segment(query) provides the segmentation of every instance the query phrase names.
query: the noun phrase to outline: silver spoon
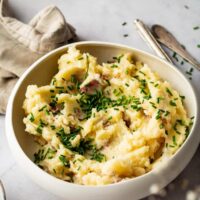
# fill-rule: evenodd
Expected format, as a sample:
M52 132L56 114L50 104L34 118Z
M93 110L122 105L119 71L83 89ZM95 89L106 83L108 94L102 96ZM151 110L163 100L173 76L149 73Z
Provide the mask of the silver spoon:
M3 184L0 179L0 200L6 200L6 196L4 186L3 188Z
M137 30L142 38L155 52L159 57L163 59L169 61L167 62L173 63L172 61L167 54L162 48L158 42L157 42L155 38L152 34L149 29L141 20L137 19L134 22L137 29Z
M159 25L153 25L152 28L152 32L153 34L160 43L164 44L164 45L178 54L193 65L195 67L199 70L200 70L200 64L196 59L192 57L189 53L176 39L172 34L163 27Z

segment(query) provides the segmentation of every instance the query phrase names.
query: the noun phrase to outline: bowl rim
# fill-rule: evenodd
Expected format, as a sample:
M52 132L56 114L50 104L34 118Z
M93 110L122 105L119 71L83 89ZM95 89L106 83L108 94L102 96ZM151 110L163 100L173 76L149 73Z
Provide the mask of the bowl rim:
M199 120L199 107L197 94L196 89L190 82L186 77L180 70L170 63L152 54L142 50L126 45L116 43L99 41L85 41L81 42L77 42L65 45L51 51L40 58L33 63L22 75L17 82L13 89L8 102L5 121L6 125L6 134L9 145L11 150L14 155L16 161L21 165L16 158L16 155L19 154L26 160L27 164L39 173L41 177L45 177L51 181L51 180L60 184L68 184L72 187L97 188L106 188L118 186L123 184L132 183L145 178L152 175L155 169L153 169L149 172L148 172L143 175L123 181L106 185L99 185L95 186L91 185L81 185L72 183L59 179L39 168L24 152L17 140L13 126L12 116L13 104L14 99L19 87L28 74L40 63L51 55L64 49L66 49L70 46L87 45L93 45L110 46L120 48L128 49L142 54L164 63L185 80L188 84L193 93L194 97L195 106L196 108L194 122L189 135L182 145L170 159L166 162L171 163L176 162L174 161L179 155L187 144L193 139L191 135L194 135L195 130L196 130L200 127L197 123ZM184 169L192 158L194 154L197 149L198 145L196 145L195 150L190 157L184 167ZM179 173L183 170L182 169ZM200 136L199 139L200 141Z

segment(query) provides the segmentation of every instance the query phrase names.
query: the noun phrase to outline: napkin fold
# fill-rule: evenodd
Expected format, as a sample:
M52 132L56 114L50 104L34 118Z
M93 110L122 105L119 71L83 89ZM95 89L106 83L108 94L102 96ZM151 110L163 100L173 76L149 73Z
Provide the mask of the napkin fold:
M47 7L38 13L28 24L24 24L24 23L10 16L9 10L7 4L7 0L0 0L0 113L5 114L7 102L12 89L19 78L23 73L33 62L46 53L54 49L67 43L71 40L75 38L75 29L71 25L66 22L64 17L60 10L55 6L52 5Z

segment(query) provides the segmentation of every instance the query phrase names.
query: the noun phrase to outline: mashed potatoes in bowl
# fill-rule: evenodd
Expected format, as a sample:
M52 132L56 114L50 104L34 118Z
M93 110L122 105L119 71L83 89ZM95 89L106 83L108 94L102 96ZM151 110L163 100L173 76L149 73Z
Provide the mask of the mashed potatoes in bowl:
M132 59L132 55L128 53L122 54L112 58L106 63L98 64L97 59L88 53L82 53L74 47L70 47L67 53L62 55L58 61L58 71L52 79L51 83L45 86L29 85L26 92L26 97L23 104L23 108L25 112L25 116L23 121L26 127L26 132L33 136L35 140L42 146L34 155L34 160L37 165L52 175L60 179L82 185L102 185L114 183L143 175L153 169L163 159L170 158L180 147L188 136L190 128L192 124L193 118L189 118L183 103L185 97L172 88L168 82L163 80L144 63L138 61L136 62Z

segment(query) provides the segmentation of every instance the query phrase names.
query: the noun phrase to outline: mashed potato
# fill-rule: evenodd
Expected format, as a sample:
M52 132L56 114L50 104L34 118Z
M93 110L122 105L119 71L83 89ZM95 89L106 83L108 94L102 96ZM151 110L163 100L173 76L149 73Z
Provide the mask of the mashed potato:
M188 135L190 126L192 123L185 110L183 104L184 97L172 88L168 82L161 80L157 74L153 72L147 65L140 62L134 62L130 54L119 55L118 57L114 57L113 61L99 65L96 58L87 53L83 53L71 46L66 54L62 55L58 61L58 72L52 79L50 85L43 86L39 87L35 85L28 86L26 93L26 98L23 105L25 112L24 124L26 125L26 132L34 136L35 140L40 143L41 147L34 155L35 163L49 173L63 180L84 185L100 185L109 184L136 177L144 174L156 167L156 163L164 157L170 158L178 149L182 144Z

